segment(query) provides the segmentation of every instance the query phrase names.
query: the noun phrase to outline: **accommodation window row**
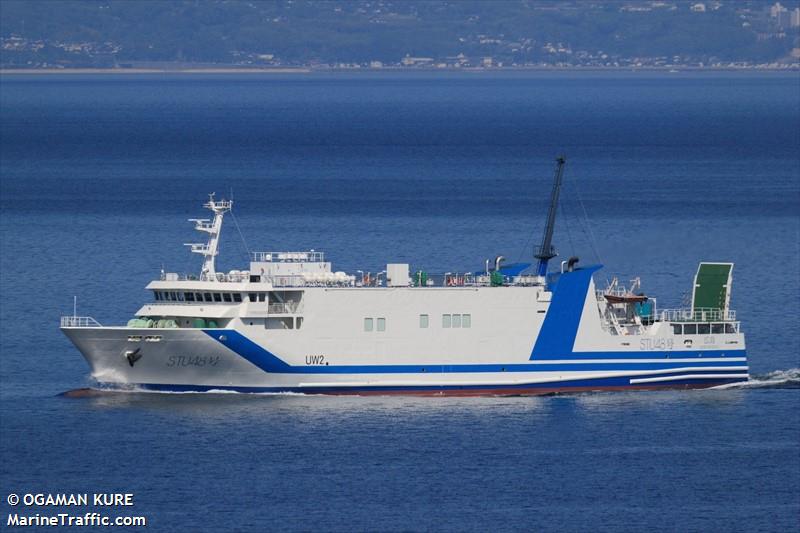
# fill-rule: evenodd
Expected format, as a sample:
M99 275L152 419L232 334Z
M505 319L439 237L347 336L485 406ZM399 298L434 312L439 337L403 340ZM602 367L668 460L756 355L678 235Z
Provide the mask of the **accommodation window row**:
M442 328L471 328L471 314L442 314ZM430 324L429 314L419 314L419 327L423 329L429 328Z
M240 303L243 301L243 294L239 293L198 292L166 291L154 291L155 301L199 302L217 302ZM264 292L253 292L247 294L248 302L268 302L268 293Z
M446 329L449 328L471 328L471 314L442 314L442 327Z
M156 301L177 302L199 302L220 303L224 302L229 303L242 303L242 297L241 293L195 292L159 291L154 291L154 296Z
M386 319L383 317L374 318L368 317L364 319L364 332L370 332L375 331L382 332L386 330Z
M693 335L712 334L737 333L737 325L734 323L719 323L679 324L672 323L673 333L676 335Z

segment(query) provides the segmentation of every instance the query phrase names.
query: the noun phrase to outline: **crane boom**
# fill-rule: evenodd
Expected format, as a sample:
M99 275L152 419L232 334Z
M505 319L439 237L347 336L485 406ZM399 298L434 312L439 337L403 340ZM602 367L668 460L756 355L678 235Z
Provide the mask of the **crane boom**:
M556 158L557 166L555 172L553 187L551 193L549 209L543 236L540 246L535 251L534 257L538 259L537 274L540 276L546 276L547 272L548 261L557 255L556 249L552 246L552 240L557 210L559 196L564 166L567 159L563 155Z

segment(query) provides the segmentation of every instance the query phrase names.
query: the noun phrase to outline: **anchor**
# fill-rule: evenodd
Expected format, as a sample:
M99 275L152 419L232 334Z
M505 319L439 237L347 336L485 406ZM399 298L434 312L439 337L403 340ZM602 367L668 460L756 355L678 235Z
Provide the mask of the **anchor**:
M141 348L137 348L132 351L125 351L125 357L129 363L132 368L136 362L142 357Z

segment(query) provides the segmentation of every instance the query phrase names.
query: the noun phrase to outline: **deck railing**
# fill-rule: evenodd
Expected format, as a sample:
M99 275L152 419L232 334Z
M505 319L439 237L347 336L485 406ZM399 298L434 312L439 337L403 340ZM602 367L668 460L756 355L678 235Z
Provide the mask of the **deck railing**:
M271 284L274 288L297 287L386 287L387 283L384 273L380 275L370 273L367 283L364 276L349 276L345 278L311 279L301 274L273 275L254 275L247 271L235 271L231 273L218 272L213 276L200 276L191 274L173 273L165 273L161 275L160 281L177 282L192 281ZM492 285L490 277L485 275L476 275L471 273L457 274L448 273L444 274L426 273L427 282L426 287L482 287ZM502 285L529 286L542 284L541 277L530 275L504 276ZM179 291L194 290L208 290L208 288L197 289L183 287L175 290ZM410 276L409 286L417 286L414 282L416 272ZM602 298L602 291L598 291L598 298Z
M98 327L102 327L102 325L92 317L86 316L62 316L60 320L60 326L63 327L79 328Z
M686 308L684 309L667 309L659 311L659 317L661 321L678 322L700 322L723 321L736 321L736 312L732 310L728 310L712 308Z
M311 251L299 252L251 252L251 258L253 262L324 262L324 252Z

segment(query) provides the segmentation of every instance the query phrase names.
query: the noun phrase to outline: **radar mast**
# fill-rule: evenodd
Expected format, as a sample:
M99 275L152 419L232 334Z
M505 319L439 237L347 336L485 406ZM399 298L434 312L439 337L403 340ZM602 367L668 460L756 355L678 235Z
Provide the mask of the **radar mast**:
M216 280L215 259L218 253L218 249L221 230L224 214L231 210L233 202L224 200L216 201L214 200L215 193L210 193L208 201L202 206L214 212L213 221L209 219L189 219L189 221L195 223L195 229L208 234L208 243L188 243L184 245L191 247L191 252L200 254L204 256L204 261L200 276L200 280L212 281Z

